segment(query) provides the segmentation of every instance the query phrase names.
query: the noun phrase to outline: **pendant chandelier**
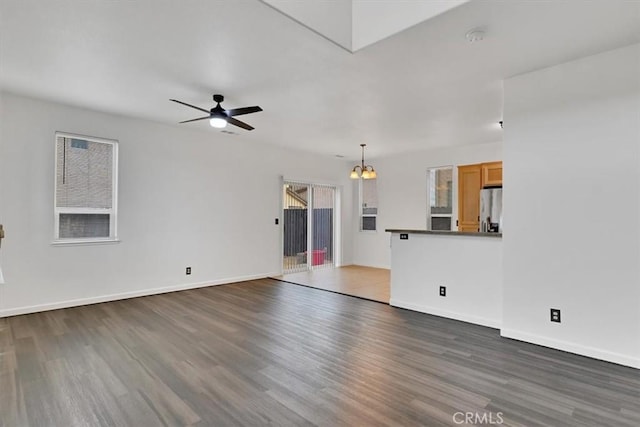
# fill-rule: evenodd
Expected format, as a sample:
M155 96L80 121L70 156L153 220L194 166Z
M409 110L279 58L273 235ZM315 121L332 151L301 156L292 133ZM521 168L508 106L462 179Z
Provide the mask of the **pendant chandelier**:
M352 179L360 179L358 178L367 179L374 179L378 177L374 169L371 165L365 165L364 156L364 149L367 144L360 144L362 151L362 157L361 164L354 166L351 172L350 177Z

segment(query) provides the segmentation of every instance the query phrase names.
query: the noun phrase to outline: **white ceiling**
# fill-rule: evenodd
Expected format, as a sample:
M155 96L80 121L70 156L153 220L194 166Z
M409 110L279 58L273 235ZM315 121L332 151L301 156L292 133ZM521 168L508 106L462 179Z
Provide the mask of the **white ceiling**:
M335 0L329 1L307 0L261 0L298 22L350 51L354 52L428 19L432 18L470 0L430 0L426 1L404 0Z
M128 1L44 0L0 0L0 89L92 109L202 130L211 134L213 142L220 137L243 139L354 159L360 158L359 143L367 142L367 158L443 146L474 144L501 140L501 130L494 124L502 118L502 80L507 77L640 41L640 2L619 0L507 1L472 1L352 54L257 0L134 0ZM260 105L264 112L240 117L257 128L251 132L231 127L239 136L220 135L204 121L180 125L176 122L200 116L198 112L168 101L172 97L210 109L213 92L226 95L225 108ZM480 26L488 28L484 41L471 44L463 37L469 29Z

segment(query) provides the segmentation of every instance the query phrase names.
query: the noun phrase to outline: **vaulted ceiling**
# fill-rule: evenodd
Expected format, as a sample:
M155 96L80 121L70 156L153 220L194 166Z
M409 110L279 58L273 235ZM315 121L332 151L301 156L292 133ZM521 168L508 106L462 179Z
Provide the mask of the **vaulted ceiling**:
M343 155L354 160L360 156L358 143L367 142L367 158L443 146L474 144L501 140L501 131L496 124L502 117L503 78L640 41L640 2L619 0L507 1L473 0L352 53L258 0L144 0L128 1L44 0L0 0L0 89L95 110L199 129L212 135L212 141L222 137L279 145L326 155ZM172 97L207 108L213 107L212 93L224 93L226 108L260 104L264 112L242 117L257 129L251 132L233 129L238 135L222 135L205 121L181 125L176 122L195 117L189 109L168 101ZM484 41L471 43L464 36L471 28L485 28Z
M470 0L387 1L355 0L336 0L328 1L306 0L261 0L293 19L351 52L354 52L424 21L462 4Z

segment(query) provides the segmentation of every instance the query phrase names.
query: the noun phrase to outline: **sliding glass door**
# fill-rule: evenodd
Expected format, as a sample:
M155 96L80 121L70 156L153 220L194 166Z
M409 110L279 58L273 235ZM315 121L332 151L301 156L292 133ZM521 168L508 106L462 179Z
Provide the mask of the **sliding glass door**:
M290 182L285 182L283 189L283 273L285 274L335 266L334 265L335 221L336 188L330 186Z

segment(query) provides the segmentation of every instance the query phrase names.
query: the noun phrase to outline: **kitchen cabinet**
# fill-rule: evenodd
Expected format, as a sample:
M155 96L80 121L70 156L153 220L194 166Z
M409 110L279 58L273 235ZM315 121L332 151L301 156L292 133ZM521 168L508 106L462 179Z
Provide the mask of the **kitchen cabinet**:
M494 162L481 164L482 172L482 187L502 186L502 162L500 161L498 162Z
M483 170L481 164L458 166L458 231L479 232L480 191L482 187L482 178Z

